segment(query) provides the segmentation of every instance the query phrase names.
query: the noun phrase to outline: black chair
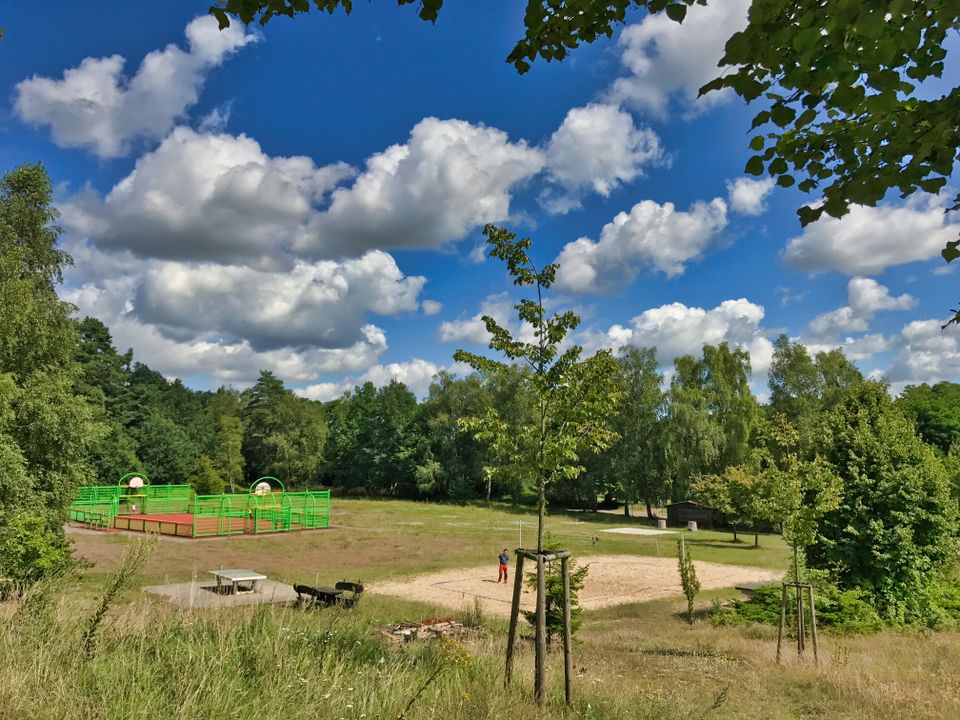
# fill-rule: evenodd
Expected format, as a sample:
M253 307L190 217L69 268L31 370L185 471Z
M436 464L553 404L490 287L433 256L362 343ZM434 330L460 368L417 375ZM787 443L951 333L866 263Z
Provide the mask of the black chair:
M364 591L364 587L362 583L358 582L355 583L344 580L336 583L334 587L342 592L336 598L335 602L339 605L346 608L352 608L358 603Z
M332 588L313 587L298 584L293 586L294 590L297 594L298 603L302 605L329 607L335 603L338 593Z

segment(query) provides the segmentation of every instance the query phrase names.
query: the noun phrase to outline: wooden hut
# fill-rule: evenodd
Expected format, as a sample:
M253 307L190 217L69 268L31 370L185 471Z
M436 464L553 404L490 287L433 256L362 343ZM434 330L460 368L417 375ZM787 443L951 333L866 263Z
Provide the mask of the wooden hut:
M666 505L668 526L685 527L689 521L697 521L698 527L712 529L720 525L722 519L719 512L715 509L704 506L693 500L686 500Z

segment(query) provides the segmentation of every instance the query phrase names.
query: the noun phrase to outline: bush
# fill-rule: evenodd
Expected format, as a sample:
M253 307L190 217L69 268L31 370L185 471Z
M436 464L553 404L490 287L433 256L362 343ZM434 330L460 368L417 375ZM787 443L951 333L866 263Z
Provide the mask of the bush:
M563 586L560 560L547 564L545 576L546 599L545 599L547 643L551 643L555 636L562 637L563 627ZM578 599L578 593L582 588L589 569L589 565L577 569L574 558L568 560L571 616L571 636L575 635L582 623L581 610ZM524 616L531 626L536 627L536 611L524 611ZM536 571L527 577L527 585L536 591L537 582Z
M932 581L923 595L913 603L914 611L901 618L887 618L871 604L872 597L861 589L844 590L831 583L822 572L808 571L808 575L814 584L818 627L843 633L872 633L888 627L940 628L949 627L960 627L960 578L952 577ZM710 614L711 621L717 625L748 624L755 623L773 625L779 624L781 589L778 584L759 587L748 600L735 600L725 604L715 603Z
M44 518L38 515L28 514L13 514L0 528L0 576L10 578L15 585L22 586L30 585L44 578L63 573L74 565L70 545L62 534L50 530Z
M701 585L696 575L696 570L689 549L682 540L677 541L678 557L678 567L681 585L684 594L687 600L687 620L691 625L694 621L694 604L695 598L701 589Z
M867 601L865 594L858 590L841 590L833 585L814 588L818 627L844 633L868 633L880 631L886 625L877 612ZM718 625L756 623L778 625L780 616L781 585L771 585L758 588L747 601L735 600L724 606L714 607L711 611L711 621ZM787 615L796 614L792 602Z

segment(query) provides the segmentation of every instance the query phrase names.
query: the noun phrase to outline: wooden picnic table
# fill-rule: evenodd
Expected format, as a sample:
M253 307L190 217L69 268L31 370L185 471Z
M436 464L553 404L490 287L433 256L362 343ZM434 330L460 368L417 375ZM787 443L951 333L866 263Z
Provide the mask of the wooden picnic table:
M231 585L233 594L237 594L243 592L257 592L258 588L259 582L267 579L267 576L249 569L222 569L209 571L216 578L218 591L227 584ZM243 589L242 584L249 584L249 588Z

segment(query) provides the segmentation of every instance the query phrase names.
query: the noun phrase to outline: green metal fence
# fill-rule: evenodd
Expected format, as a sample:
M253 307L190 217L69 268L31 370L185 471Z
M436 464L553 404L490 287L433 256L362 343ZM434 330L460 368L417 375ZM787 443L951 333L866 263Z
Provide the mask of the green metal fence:
M246 496L240 495L234 497L224 494L219 495L194 496L191 513L193 517L192 532L193 537L219 536L241 534L245 532L246 507L244 501ZM236 508L234 505L234 499L241 501Z
M145 514L165 514L190 512L191 501L193 493L190 484L182 485L152 485L144 488L143 506L141 512Z
M69 509L69 520L98 529L107 529L113 527L113 520L117 515L117 500L116 496L100 499L95 493L91 493L86 500L82 498L75 501Z
M329 528L331 509L330 491L286 492L282 483L274 477L259 478L245 494L194 495L189 485L148 485L131 489L122 482L111 486L86 486L79 489L77 497L69 509L69 521L100 529L116 529L156 532L184 537L204 537L285 532L299 530ZM129 472L124 479L135 475Z

